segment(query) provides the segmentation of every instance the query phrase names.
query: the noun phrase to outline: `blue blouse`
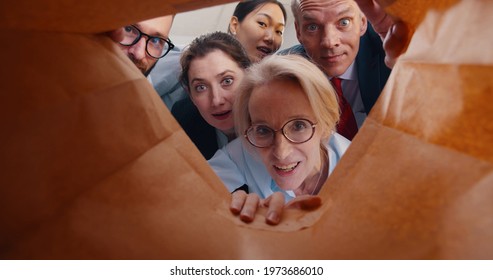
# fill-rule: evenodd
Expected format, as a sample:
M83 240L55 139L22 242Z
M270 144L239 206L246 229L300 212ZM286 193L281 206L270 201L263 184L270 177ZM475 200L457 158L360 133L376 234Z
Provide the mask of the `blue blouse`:
M208 162L216 173L226 186L230 192L245 184L248 185L250 193L257 193L263 200L275 192L282 192L287 202L296 196L293 191L285 191L279 188L268 172L260 158L253 151L249 149L254 147L245 147L246 143L242 141L241 137L239 137L217 151L213 157ZM333 133L326 146L328 152L329 164L329 176L342 156L349 146L351 142L337 133Z

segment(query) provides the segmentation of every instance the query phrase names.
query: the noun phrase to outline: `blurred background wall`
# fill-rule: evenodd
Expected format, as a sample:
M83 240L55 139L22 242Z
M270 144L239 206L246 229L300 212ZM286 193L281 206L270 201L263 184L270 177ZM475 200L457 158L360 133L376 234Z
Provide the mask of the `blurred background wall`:
M176 45L183 46L190 43L193 39L199 35L215 31L227 31L227 27L231 16L238 2L233 2L233 3L215 6L188 12L177 14L170 33L170 38ZM291 0L280 0L280 2L284 4L287 14L287 20L284 35L284 40L280 50L289 47L298 43L295 33L293 16L290 7Z

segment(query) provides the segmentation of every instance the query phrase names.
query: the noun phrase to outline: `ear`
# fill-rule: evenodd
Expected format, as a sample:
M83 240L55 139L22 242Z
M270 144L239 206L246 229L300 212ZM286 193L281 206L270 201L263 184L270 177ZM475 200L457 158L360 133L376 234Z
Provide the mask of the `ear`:
M301 27L299 25L298 21L295 20L295 26L296 36L298 40L299 43L302 44L302 40L300 39L302 39L301 34Z
M236 16L232 16L230 20L229 27L229 33L236 35L237 30L239 25L239 21L237 17Z
M366 16L365 17L362 13L361 15L361 19L360 32L360 36L363 36L365 33L368 27L368 22Z

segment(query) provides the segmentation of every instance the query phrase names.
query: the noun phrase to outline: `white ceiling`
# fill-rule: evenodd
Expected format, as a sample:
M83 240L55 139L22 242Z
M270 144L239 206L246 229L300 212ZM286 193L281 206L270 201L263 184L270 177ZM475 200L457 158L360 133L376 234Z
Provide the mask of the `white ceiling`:
M173 23L170 33L170 39L177 45L183 46L191 42L196 37L200 35L215 31L227 31L229 20L238 2L222 5L177 14ZM284 4L288 17L284 34L284 40L281 49L289 47L298 43L295 35L293 18L290 7L290 0L280 0L280 2Z

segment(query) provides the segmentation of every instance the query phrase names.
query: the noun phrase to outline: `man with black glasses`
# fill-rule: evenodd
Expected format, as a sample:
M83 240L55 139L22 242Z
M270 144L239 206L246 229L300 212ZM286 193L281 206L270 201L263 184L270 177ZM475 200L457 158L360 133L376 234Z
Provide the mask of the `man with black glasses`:
M141 71L146 77L153 68L158 60L166 55L174 46L168 37L171 27L173 19L173 15L169 15L140 22L130 25L128 25L117 31L115 31L112 37L117 39L122 50L129 58Z

